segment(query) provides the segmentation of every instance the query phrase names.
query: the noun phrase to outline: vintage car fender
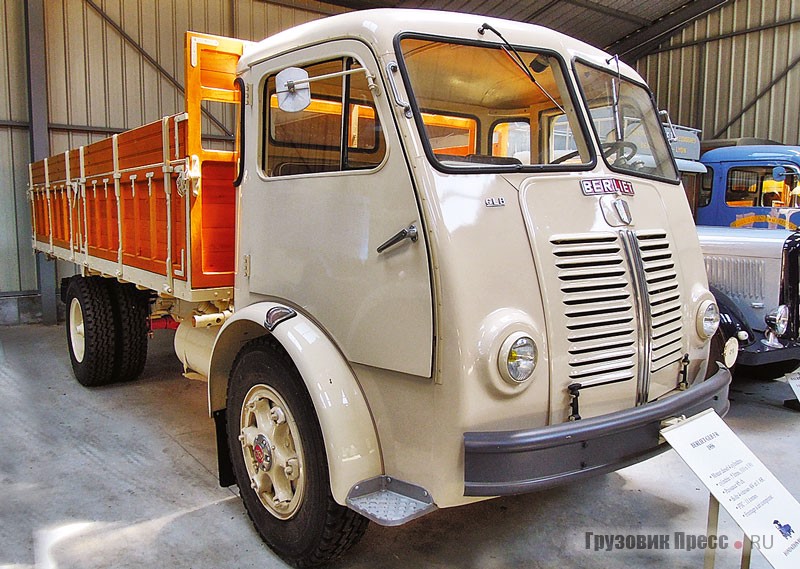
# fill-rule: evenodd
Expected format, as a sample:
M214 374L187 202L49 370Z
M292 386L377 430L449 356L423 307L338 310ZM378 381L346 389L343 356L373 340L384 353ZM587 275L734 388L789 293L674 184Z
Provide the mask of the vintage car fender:
M752 343L755 339L755 334L737 304L726 294L713 286L708 287L715 298L720 312L720 326L725 340L732 337L736 337L741 342L740 347L743 347ZM743 340L740 336L740 332L747 332L747 339Z
M358 482L383 474L382 457L374 422L365 398L352 370L341 353L330 339L313 321L294 309L272 302L262 302L238 310L227 320L216 338L212 352L208 385L210 410L217 419L225 407L229 375L236 355L247 342L270 333L284 347L300 373L313 402L325 442L332 495L338 504L345 505L348 492ZM223 479L223 468L220 464L220 478ZM218 432L218 447L221 440Z

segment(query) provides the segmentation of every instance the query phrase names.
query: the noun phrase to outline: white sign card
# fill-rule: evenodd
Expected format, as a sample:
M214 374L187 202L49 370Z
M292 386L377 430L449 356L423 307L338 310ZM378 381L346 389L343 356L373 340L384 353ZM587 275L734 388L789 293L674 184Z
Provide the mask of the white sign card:
M676 425L663 429L661 433L735 521L775 569L797 569L800 565L800 504L712 409L710 409Z
M790 386L794 392L796 398L800 400L800 375L796 374L796 373L789 377L788 382Z

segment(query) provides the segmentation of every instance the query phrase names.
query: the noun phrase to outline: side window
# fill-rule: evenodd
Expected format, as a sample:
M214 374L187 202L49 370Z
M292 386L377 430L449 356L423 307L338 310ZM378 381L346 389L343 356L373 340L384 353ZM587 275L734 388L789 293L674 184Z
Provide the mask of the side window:
M477 121L472 117L453 116L425 111L422 116L428 138L435 155L446 157L464 157L476 153Z
M701 176L701 180L697 204L697 207L705 207L709 205L711 201L714 176L713 168L708 167L706 172Z
M506 120L498 122L493 125L490 133L491 153L492 156L517 158L523 165L529 165L531 151L530 147L531 135L530 122L527 120L517 119L515 120Z
M738 207L777 207L789 203L789 186L783 181L774 180L772 176L772 167L745 167L729 169L726 191L726 201L729 206Z
M726 204L733 207L755 207L758 203L759 178L758 173L751 170L739 169L731 169L728 174L728 178L726 188Z
M558 114L551 117L549 123L549 144L547 150L550 163L570 163L579 164L583 162L578 149L577 140L566 114Z
M311 78L334 74L339 75L310 82L311 102L307 108L298 112L287 112L279 109L276 91L276 75L270 75L264 85L263 125L261 169L270 177L373 168L380 164L385 154L385 143L366 75L362 71L341 76L341 72L362 69L353 58L341 58L303 66Z

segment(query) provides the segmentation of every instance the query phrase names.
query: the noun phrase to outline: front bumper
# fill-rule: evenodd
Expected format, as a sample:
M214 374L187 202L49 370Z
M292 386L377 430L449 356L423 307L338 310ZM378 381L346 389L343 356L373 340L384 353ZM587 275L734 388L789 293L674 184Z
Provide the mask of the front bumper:
M495 496L531 492L567 482L618 469L645 459L667 450L668 445L661 441L659 432L665 419L682 416L690 416L712 407L722 417L729 410L728 391L732 374L720 364L719 371L701 383L675 395L637 407L597 417L529 430L490 432L468 432L464 434L465 462L465 496Z
M738 363L745 366L757 366L794 360L800 361L800 343L794 340L778 339L784 347L780 348L771 348L760 341L765 337L763 333L759 331L754 332L756 337L754 342L740 349L737 359Z

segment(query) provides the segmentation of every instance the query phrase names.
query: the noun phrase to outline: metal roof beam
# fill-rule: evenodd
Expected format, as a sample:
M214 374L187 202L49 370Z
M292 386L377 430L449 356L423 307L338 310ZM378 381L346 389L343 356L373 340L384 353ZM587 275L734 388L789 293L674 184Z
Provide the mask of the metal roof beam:
M628 62L634 62L650 53L676 33L697 19L729 2L729 0L692 0L648 26L644 27L604 48L613 53L617 53Z
M641 26L649 25L651 21L624 11L618 10L598 3L590 0L564 0L566 3L591 10L596 12L632 23Z

